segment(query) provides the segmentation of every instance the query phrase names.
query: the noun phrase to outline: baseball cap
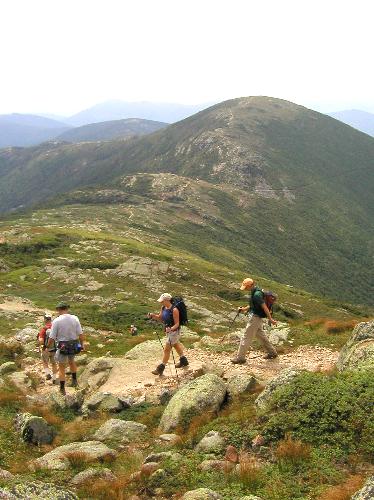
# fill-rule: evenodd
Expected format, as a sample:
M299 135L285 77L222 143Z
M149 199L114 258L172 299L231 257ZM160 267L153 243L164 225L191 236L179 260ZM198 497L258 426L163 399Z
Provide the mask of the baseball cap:
M162 302L165 300L171 300L173 296L168 293L164 293L162 294L161 295L157 301L161 303Z
M69 309L69 305L68 304L64 302L61 302L57 304L56 307L57 310L62 310Z
M52 317L52 314L50 312L46 311L45 310L44 317L44 318L49 319L53 318Z
M242 283L240 290L245 290L248 286L252 286L254 284L254 280L251 278L245 278Z

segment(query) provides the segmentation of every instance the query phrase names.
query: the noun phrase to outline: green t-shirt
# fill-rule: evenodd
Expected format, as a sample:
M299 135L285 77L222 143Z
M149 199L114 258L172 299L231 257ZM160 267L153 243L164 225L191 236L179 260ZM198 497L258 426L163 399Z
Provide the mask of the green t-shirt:
M250 312L260 317L264 318L267 316L266 315L262 307L262 306L265 302L264 298L264 294L260 288L255 288L252 292L250 298Z

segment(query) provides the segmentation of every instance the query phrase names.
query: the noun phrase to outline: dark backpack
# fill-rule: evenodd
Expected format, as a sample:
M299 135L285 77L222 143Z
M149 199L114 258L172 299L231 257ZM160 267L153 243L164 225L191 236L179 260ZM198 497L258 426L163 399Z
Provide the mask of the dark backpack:
M262 290L262 291L264 295L265 304L266 304L270 312L271 312L273 308L273 304L276 302L277 298L277 296L274 292L266 290Z
M177 308L179 312L179 319L180 325L185 325L189 322L188 321L187 307L182 297L173 297L172 302L172 309Z

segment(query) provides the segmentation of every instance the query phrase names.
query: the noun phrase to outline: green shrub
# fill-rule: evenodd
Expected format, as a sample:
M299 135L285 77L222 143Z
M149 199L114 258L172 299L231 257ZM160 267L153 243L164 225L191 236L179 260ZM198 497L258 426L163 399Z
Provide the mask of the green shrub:
M269 440L274 441L284 438L287 433L291 433L294 437L308 443L319 446L328 445L346 454L353 453L361 453L368 455L374 452L374 424L372 418L372 413L374 397L374 381L372 373L367 372L353 373L349 373L328 375L319 373L306 373L301 375L285 387L280 388L274 395L265 415L264 434Z

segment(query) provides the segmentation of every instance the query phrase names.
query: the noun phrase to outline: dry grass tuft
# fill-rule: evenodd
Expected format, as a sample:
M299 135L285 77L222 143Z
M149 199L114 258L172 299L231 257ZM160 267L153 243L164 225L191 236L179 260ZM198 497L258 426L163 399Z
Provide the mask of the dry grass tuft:
M84 468L85 465L90 462L90 458L89 455L83 452L77 451L73 451L65 453L65 457L69 460L70 464L73 469L80 469Z
M279 442L275 452L276 457L280 460L284 460L295 464L309 459L311 455L311 445L306 444L299 440L294 440L289 434L283 440Z
M318 497L318 500L350 500L353 494L361 488L364 482L364 478L360 475L352 475L341 485L334 486L326 490L323 494Z
M261 485L263 478L262 469L256 458L252 456L247 453L242 453L239 460L238 475L242 484L246 487L251 489L256 488Z
M79 419L63 423L60 429L59 435L55 438L55 444L58 445L66 444L68 442L78 442L83 441L87 438L91 436L101 425L106 419L105 414L96 416L98 417L88 419L83 422Z
M63 424L63 419L54 413L50 407L46 406L37 405L36 403L30 403L26 405L26 410L33 415L42 417L51 425L59 427Z
M359 322L358 320L354 320L338 321L334 320L336 321L326 321L325 326L324 324L327 333L339 333L343 332L347 330L352 330Z
M25 398L24 396L20 391L15 388L14 387L12 391L10 387L6 388L8 389L0 389L0 405L3 406L17 404L19 404L23 402Z

